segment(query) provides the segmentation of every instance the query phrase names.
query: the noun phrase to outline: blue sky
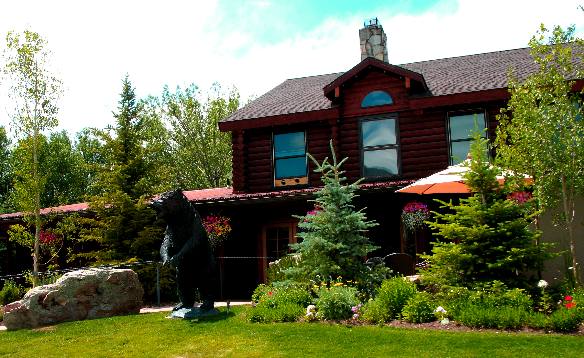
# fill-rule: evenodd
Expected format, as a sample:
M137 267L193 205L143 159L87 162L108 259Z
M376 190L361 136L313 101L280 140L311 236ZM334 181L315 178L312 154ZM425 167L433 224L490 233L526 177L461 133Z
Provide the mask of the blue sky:
M261 95L286 79L348 70L360 60L358 31L367 18L378 17L388 36L389 62L396 64L524 47L542 22L550 26L575 24L579 34L584 28L584 12L578 10L579 0L505 0L363 1L219 0L193 1L169 0L90 0L78 1L56 0L1 1L0 40L10 30L21 31L26 28L36 31L46 38L53 53L52 63L55 73L64 83L64 92L60 103L59 128L74 133L86 126L103 127L113 122L112 112L116 107L123 76L128 73L140 97L160 94L164 85L174 88L194 83L207 90L214 81L226 88L236 86L244 98ZM9 126L10 104L7 100L5 86L0 85L0 125ZM3 39L0 43L0 52L4 46Z

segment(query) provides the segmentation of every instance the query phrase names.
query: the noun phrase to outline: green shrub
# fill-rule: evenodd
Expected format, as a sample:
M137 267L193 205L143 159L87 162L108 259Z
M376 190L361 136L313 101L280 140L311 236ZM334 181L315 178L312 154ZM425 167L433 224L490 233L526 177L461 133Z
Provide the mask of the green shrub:
M363 318L368 321L379 323L386 322L395 318L399 318L402 311L408 300L416 294L416 288L414 284L402 277L396 277L384 281L378 290L375 298L364 306L364 311Z
M304 314L304 307L291 303L283 303L274 307L270 307L264 304L259 304L255 307L251 309L248 317L250 322L259 323L282 322L293 322L295 321Z
M351 318L353 314L352 307L358 305L359 301L356 297L357 291L354 287L342 286L333 286L329 288L323 286L317 291L318 297L316 302L317 312L317 316L320 318L330 320L338 320Z
M527 326L534 329L541 329L546 330L551 328L550 325L550 321L549 317L545 314L541 312L533 312L528 316Z
M584 321L581 313L576 309L569 309L562 307L551 314L549 318L550 320L550 326L553 331L558 332L573 332L577 331L580 325Z
M443 287L443 290L435 294L434 298L440 306L446 309L448 316L452 318L458 315L458 314L462 308L468 305L470 294L471 296L471 291L464 287Z
M429 293L425 292L418 292L411 298L407 302L402 311L402 315L404 319L408 322L413 323L421 323L430 322L435 320L434 307L432 302L432 298Z
M469 302L482 306L491 308L507 306L522 309L529 312L533 306L533 302L530 296L521 289L516 288L509 290L501 281L493 281L482 286L470 291L470 294L468 298Z
M6 280L3 287L0 291L0 305L4 305L21 299L24 293L24 289L11 280Z
M297 255L287 255L274 262L270 262L266 272L268 285L275 282L282 282L287 280L285 272L289 269L297 267L299 259ZM306 278L300 276L295 278L295 282L307 282L310 281Z
M390 314L387 308L381 300L374 300L372 299L363 306L362 311L363 311L362 318L366 321L381 324L387 322L391 320Z
M313 300L312 296L308 290L301 286L293 285L277 286L260 284L254 291L252 297L252 301L256 303L256 306L250 310L249 320L252 322L289 322L297 320L304 313L305 307L309 305Z
M494 307L490 307L473 304L469 304L468 306L462 308L455 318L457 322L469 327L478 328L518 329L524 326L528 323L530 317L530 313L524 309L510 306Z
M260 300L268 291L273 290L273 286L264 284L259 284L256 288L252 294L251 299L252 302L258 303Z

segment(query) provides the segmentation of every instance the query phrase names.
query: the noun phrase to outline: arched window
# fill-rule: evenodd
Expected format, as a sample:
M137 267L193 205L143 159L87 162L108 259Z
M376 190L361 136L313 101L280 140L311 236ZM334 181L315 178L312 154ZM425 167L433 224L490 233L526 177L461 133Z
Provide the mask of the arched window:
M375 90L367 94L364 98L361 103L361 107L363 108L384 105L389 105L393 104L393 100L391 96L387 92L379 90Z

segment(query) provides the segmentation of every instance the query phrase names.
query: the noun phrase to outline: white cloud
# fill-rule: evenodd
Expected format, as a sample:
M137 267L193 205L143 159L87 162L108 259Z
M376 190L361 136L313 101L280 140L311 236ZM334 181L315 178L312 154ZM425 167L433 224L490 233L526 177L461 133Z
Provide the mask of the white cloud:
M193 82L205 89L216 80L225 86L236 85L244 97L261 94L288 78L345 71L359 62L358 29L371 11L357 13L345 18L326 17L318 27L302 33L294 33L280 42L262 41L256 37L259 32L249 31L262 19L244 14L229 26L230 19L223 17L217 2L145 1L125 1L75 2L39 1L4 2L0 18L0 35L11 29L22 30L26 25L48 39L59 74L65 85L61 114L61 127L74 132L86 126L102 127L112 121L111 113L116 107L123 75L127 72L136 87L138 96L160 93L163 85L168 84L171 88ZM523 47L541 23L567 25L575 23L579 29L584 29L584 12L577 10L577 1L487 1L461 0L458 7L440 6L416 16L380 11L376 14L388 35L390 63L401 63ZM8 122L4 110L6 103L0 103L0 125ZM269 10L270 2L259 0L252 4ZM0 92L0 101L6 100Z

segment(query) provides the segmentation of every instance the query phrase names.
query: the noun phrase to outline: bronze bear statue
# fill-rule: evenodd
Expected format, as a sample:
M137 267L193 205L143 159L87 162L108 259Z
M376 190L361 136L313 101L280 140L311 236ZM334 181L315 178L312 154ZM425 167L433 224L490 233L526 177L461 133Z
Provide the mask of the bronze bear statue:
M174 190L162 194L151 202L151 206L157 211L157 216L165 221L167 225L160 253L164 265L168 264L176 269L177 292L180 301L178 305L174 307L173 311L185 308L189 309L194 307L197 288L202 302L200 310L205 311L214 309L214 293L217 282L216 265L215 259L210 246L208 237L199 214L190 202L186 198L181 190Z

